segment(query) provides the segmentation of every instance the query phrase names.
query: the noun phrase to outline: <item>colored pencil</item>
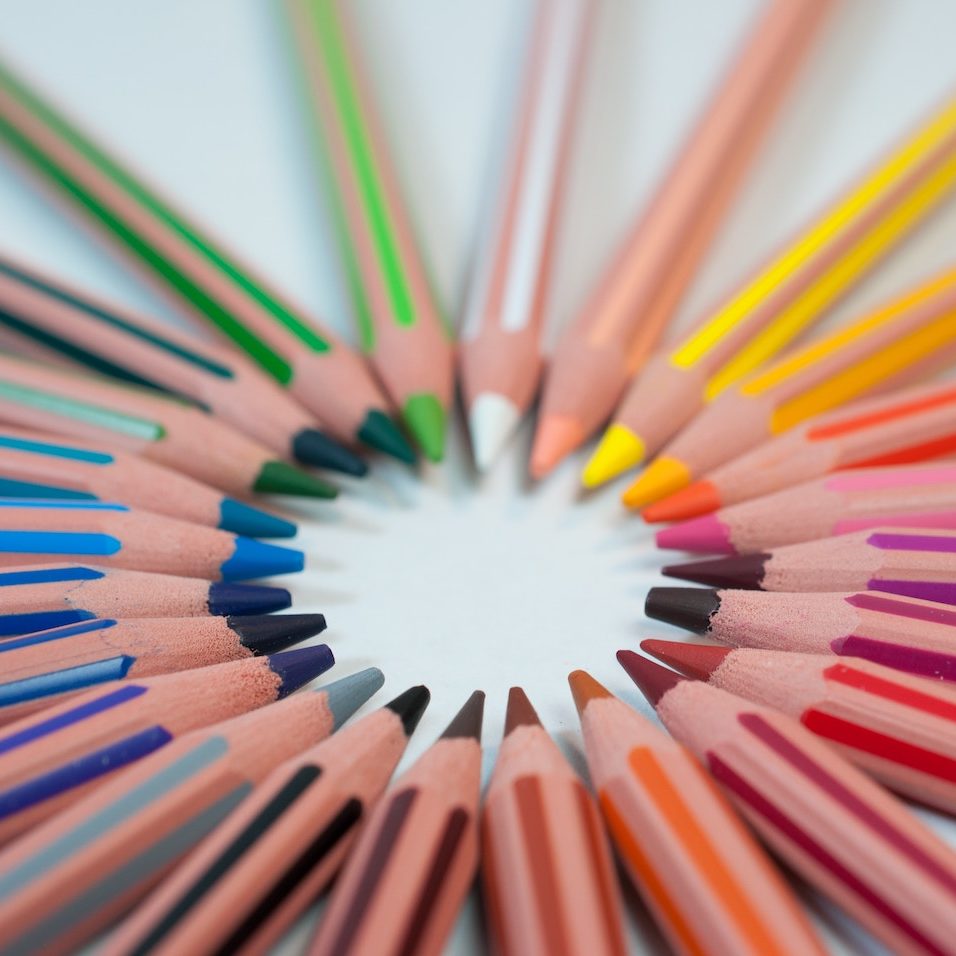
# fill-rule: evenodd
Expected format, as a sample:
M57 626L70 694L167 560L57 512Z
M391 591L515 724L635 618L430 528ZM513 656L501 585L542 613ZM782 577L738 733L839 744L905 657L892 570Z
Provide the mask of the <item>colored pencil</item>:
M212 345L160 321L124 309L0 255L0 340L9 350L80 365L123 381L189 398L284 458L294 458L304 464L360 476L368 470L362 459L319 430L316 420L248 358L225 346Z
M366 822L335 885L309 951L310 956L355 956L374 953L379 956L440 956L473 879L478 865L478 808L480 789L481 753L480 739L485 694L476 690L433 746L394 784Z
M626 952L617 884L608 847L594 800L546 732L522 689L513 686L509 694L504 736L486 795L482 819L481 864L489 926L497 951L504 956L570 956L577 953L622 955Z
M956 99L951 99L936 113L898 143L887 157L873 167L800 231L675 345L655 355L625 398L583 479L590 485L598 484L658 453L697 413L726 389L747 378L822 318L946 199L956 185ZM655 480L667 487L681 476L665 474L666 465L655 467Z
M106 948L107 953L123 954L236 953L266 953L335 875L371 807L377 802L429 700L427 690L419 685L327 741L299 752L274 769L253 793L119 929Z
M102 684L123 679L139 679L278 652L323 631L326 625L322 614L296 614L116 620L104 619L81 622L0 641L0 724L16 720Z
M646 612L649 616L733 645L816 654L833 654L860 658L917 675L956 682L956 611L952 606L874 592L840 593L785 593L687 588L651 588L647 596Z
M338 338L265 282L206 230L195 223L52 105L4 66L0 64L0 134L11 150L47 183L55 187L137 263L195 315L223 333L296 398L339 438L359 441L408 461L412 458L411 450L387 413L387 403L362 361Z
M872 391L923 380L956 358L956 268L937 276L873 312L785 356L736 387L722 392L686 426L624 494L624 503L637 509L689 485L692 481L812 417Z
M443 458L449 404L453 388L453 356L450 331L437 303L393 165L347 5L336 0L288 0L285 5L308 99L320 133L323 165L330 185L330 201L334 204L343 260L363 346L406 426L427 458L436 462Z
M640 647L686 676L706 682L736 695L784 712L836 747L848 760L892 790L947 813L956 813L956 690L950 685L935 683L859 659L836 661L829 655L797 654L748 648L741 649L645 639Z
M860 532L793 545L753 554L667 566L662 569L666 575L714 587L792 592L824 592L865 590L886 592L944 604L956 605L956 533L946 531L887 529Z
M538 0L529 12L527 47L506 155L490 201L493 210L478 250L464 313L459 354L461 385L476 465L483 471L489 468L533 401L542 372L541 337L546 314L556 238L560 227L560 199L567 172L574 121L596 7L594 0Z
M539 422L531 457L531 475L541 477L598 429L613 411L632 376L640 369L675 313L746 176L833 3L829 0L769 0L677 156L593 289L559 341L545 379Z
M301 571L305 562L303 552L142 511L133 511L120 504L82 501L35 501L23 499L0 499L0 567L22 564L24 560L49 563L93 557L98 563L119 568L218 580L240 580Z
M589 770L609 832L631 878L674 951L685 956L747 956L800 956L825 953L791 891L703 770L686 749L610 693L584 671L574 671L569 680L582 725Z
M191 733L113 778L92 794L26 835L0 855L0 947L7 953L68 954L126 912L251 794L256 786L287 759L327 737L382 684L381 672L370 669L311 693L297 695L273 705Z
M847 912L898 955L951 953L956 926L956 909L951 905L956 888L956 853L887 792L845 761L836 751L790 717L749 702L700 681L689 681L632 652L619 652L619 660L652 703L669 731L698 756L755 830L793 870Z
M284 588L226 582L212 582L196 578L154 574L78 564L61 563L48 565L22 565L0 573L0 637L14 636L99 618L148 618L246 614L262 614L287 608L291 605L291 594Z
M45 433L0 426L0 497L15 498L115 501L177 519L255 537L292 537L298 531L293 523L232 498L225 497L218 491L181 473L122 450L72 441Z
M805 483L668 527L656 533L656 541L660 548L726 554L743 554L763 551L770 548L880 527L956 530L956 466L944 463L850 470Z
M56 433L81 441L112 444L186 474L195 479L235 495L254 493L293 494L324 498L334 497L337 489L316 476L278 459L267 449L199 409L147 389L117 383L99 376L77 373L0 353L0 422L27 429Z
M844 469L908 464L956 454L956 388L949 382L922 385L852 403L844 409L817 416L729 462L684 489L645 508L641 514L649 522L684 520Z
M281 652L270 657L231 662L174 674L108 684L9 725L0 730L0 844L7 841L72 804L83 795L99 787L109 775L163 747L180 735L274 702L330 668L334 658L326 645Z

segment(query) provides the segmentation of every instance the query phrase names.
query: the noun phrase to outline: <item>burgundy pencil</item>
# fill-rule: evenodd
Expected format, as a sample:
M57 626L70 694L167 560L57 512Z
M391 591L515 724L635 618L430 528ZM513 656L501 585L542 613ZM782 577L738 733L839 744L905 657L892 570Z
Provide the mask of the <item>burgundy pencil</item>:
M699 681L689 681L632 652L621 651L617 657L654 706L668 730L698 756L756 831L790 867L876 935L892 952L906 956L951 953L956 931L956 909L951 905L956 888L956 854L891 795L844 760L839 754L792 718Z
M205 837L247 799L257 785L281 763L327 737L382 684L381 673L371 668L325 687L188 734L119 775L97 791L39 827L0 854L0 947L4 952L69 954L125 913Z
M843 756L890 789L952 815L956 810L956 688L909 675L860 659L846 658L838 662L828 655L798 654L747 648L741 649L658 640L644 640L640 648L687 676L787 714L838 748Z
M758 553L668 566L662 569L666 575L714 587L788 592L881 591L952 605L956 604L956 532L915 529L882 528L781 547Z
M643 509L642 516L649 522L683 520L768 494L842 469L911 464L956 453L956 388L948 382L917 386L848 405L845 409L816 417L720 467L688 487Z
M440 956L476 872L478 860L478 808L480 788L481 753L480 738L485 694L476 690L433 746L392 786L363 829L336 884L309 951L310 956Z
M956 682L956 611L952 606L873 592L846 594L820 593L785 593L687 588L652 588L647 596L646 609L648 616L733 645L812 653L858 657L921 676Z
M5 727L0 735L0 843L6 842L100 786L109 775L145 757L186 732L239 715L282 698L332 666L333 658L327 645L282 652L269 657L230 662L199 669L134 681L114 682Z
M625 954L618 890L609 851L594 801L543 727L522 689L513 686L509 694L504 737L485 800L482 822L482 872L491 934L502 956L570 956L575 953Z
M781 546L884 526L956 530L956 466L944 463L850 470L805 483L674 525L656 533L658 547L706 553L747 554Z
M0 641L0 723L8 723L60 703L101 684L124 679L134 680L279 652L326 629L323 614L289 615L239 616L85 621Z
M338 870L370 808L379 798L429 700L428 689L418 685L331 739L302 751L275 768L244 803L149 900L122 925L105 952L115 954L231 953L246 956L268 953L290 924L309 906Z

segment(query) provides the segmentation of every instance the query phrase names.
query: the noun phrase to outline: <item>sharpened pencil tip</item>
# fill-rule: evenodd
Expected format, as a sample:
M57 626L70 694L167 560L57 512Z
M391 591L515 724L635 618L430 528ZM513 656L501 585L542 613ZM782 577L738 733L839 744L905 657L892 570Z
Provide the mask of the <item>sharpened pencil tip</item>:
M285 697L334 666L334 657L330 648L324 644L281 652L268 657L270 667L280 679L279 699Z
M427 459L437 463L444 457L446 422L447 416L444 408L437 396L429 393L421 393L408 398L403 409L403 420Z
M271 544L251 538L236 536L233 554L219 567L223 580L245 580L301 571L304 566L304 555L301 551Z
M234 614L262 614L291 607L291 594L287 589L267 586L229 582L210 582L207 594L207 605L210 615L223 616Z
M704 633L709 630L711 618L719 610L721 603L720 595L717 590L701 588L665 587L654 587L649 590L645 604L645 613L652 618L697 633Z
M733 649L729 647L653 639L648 639L641 642L642 650L663 662L676 671L688 677L706 681L723 662Z
M383 672L374 666L354 673L316 689L316 693L325 693L327 704L333 716L334 725L337 730L345 722L384 685L384 677Z
M582 483L586 488L593 489L613 479L624 472L636 467L643 461L646 449L643 440L626 426L619 424L612 424L605 433L582 473Z
M656 707L663 696L676 685L685 679L680 675L635 652L621 649L617 654L617 660L652 705Z
M577 711L581 715L590 701L594 699L606 698L612 696L608 690L589 674L585 670L574 670L568 677L568 680Z
M718 510L722 505L719 492L712 482L705 480L700 480L689 485L683 489L647 506L641 514L646 523L656 523L688 520Z
M656 545L662 549L731 555L735 554L736 550L731 540L729 530L720 519L717 512L686 521L660 530L655 537Z
M687 562L662 568L662 573L667 576L717 588L744 589L759 589L763 580L766 562L773 556L767 553L757 553L695 562Z
M693 477L688 467L680 460L663 456L652 461L640 476L622 495L622 501L629 509L640 509L685 487L692 481Z
M478 395L472 403L468 414L469 426L475 463L480 472L488 471L500 455L505 445L516 429L521 419L521 411L516 404L500 394L486 392Z
M227 625L238 635L243 646L257 655L272 654L292 646L325 630L327 624L323 614L306 614L272 615L260 615L230 616L226 618Z
M529 464L529 471L532 478L538 480L546 476L565 458L585 441L587 437L582 426L577 420L561 416L548 416L539 421L535 434Z
M521 687L514 686L510 688L507 705L504 735L506 737L519 726L528 726L541 725L538 715L524 691Z
M314 475L310 474L295 466L279 460L275 460L264 463L253 485L253 491L265 494L289 495L327 499L335 498L339 492L334 486Z
M295 536L297 528L294 523L231 498L224 498L220 505L220 519L217 525L220 529L253 538L286 538Z
M392 711L401 719L406 736L411 736L418 724L430 700L430 691L423 685L417 685L410 688L384 706Z
M470 696L443 732L440 738L473 738L480 742L485 700L485 692L476 689Z
M356 435L357 439L369 447L389 455L411 466L416 460L415 452L396 423L382 411L373 410L368 412Z
M364 477L368 471L368 466L362 458L321 431L314 428L306 428L297 433L292 440L291 451L296 460L306 465L335 471L355 477Z

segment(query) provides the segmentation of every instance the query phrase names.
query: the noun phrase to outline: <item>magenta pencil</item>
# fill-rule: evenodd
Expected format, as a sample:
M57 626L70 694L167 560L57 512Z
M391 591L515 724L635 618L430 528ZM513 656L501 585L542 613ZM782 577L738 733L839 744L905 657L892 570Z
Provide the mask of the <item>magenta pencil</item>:
M943 463L855 470L841 472L674 525L657 533L656 542L662 548L706 553L747 554L781 546L884 526L956 530L956 466Z
M867 592L848 594L820 593L779 593L741 590L717 590L690 588L652 588L647 596L646 609L648 616L732 645L856 657L926 677L956 682L956 608L906 597Z

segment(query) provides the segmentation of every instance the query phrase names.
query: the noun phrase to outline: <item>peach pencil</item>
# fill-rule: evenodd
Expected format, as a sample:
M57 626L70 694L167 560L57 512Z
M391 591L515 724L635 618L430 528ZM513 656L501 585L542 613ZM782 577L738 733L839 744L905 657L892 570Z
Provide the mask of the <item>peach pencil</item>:
M509 693L504 736L486 796L482 820L481 865L490 930L498 952L505 956L569 956L576 953L625 955L619 894L610 854L594 800L540 723L537 715L522 689L514 686Z
M133 511L120 504L97 502L27 500L29 499L0 499L0 567L19 564L26 560L46 563L90 557L103 564L137 570L225 580L244 579L301 571L305 556L299 551L142 511Z
M105 683L126 679L138 679L279 652L326 629L322 614L275 615L114 620L100 619L68 625L0 641L0 723L9 723Z
M956 358L956 268L950 268L863 317L793 351L715 398L671 442L622 496L628 507L644 507L808 419L868 393L922 381Z
M125 310L4 256L0 256L0 340L13 351L83 366L110 377L178 395L196 402L284 458L294 458L303 464L361 476L367 470L363 460L321 431L316 420L250 360L223 345L212 345L160 321Z
M560 198L567 170L574 121L597 0L539 0L530 8L526 60L517 94L507 153L491 199L493 211L479 245L463 319L459 357L462 389L476 464L484 471L491 465L534 399L542 370L541 336L547 308L555 242L560 226Z
M836 662L831 655L798 654L747 648L734 648L645 639L640 648L687 676L755 702L784 712L839 749L848 760L895 792L950 814L956 813L956 687L910 676L864 660L848 658Z
M69 954L124 914L253 793L258 784L285 761L329 736L382 685L382 675L373 668L316 690L190 733L110 780L97 791L32 831L0 854L0 947L6 953Z
M880 939L892 953L908 956L951 953L956 926L956 910L951 903L956 892L956 853L889 793L852 766L833 749L792 718L699 681L690 681L632 652L622 651L617 657L653 705L668 730L696 754L770 849L808 882Z
M336 0L288 0L285 4L308 98L317 120L345 269L364 350L412 436L428 459L436 462L443 458L449 405L452 397L454 368L451 333L437 301L398 180L365 65L365 54L356 40L349 4Z
M268 657L236 661L169 675L108 684L1 729L0 736L0 844L75 802L78 797L100 786L108 775L163 747L178 736L276 701L330 668L334 658L326 645L282 652Z
M916 386L854 403L840 410L815 417L717 468L684 489L645 508L641 514L647 522L684 520L802 483L839 470L909 464L956 454L956 389L950 381Z
M656 541L660 548L719 554L748 554L780 546L883 527L922 528L956 531L956 465L938 463L842 471L674 525L657 532Z
M284 588L229 582L212 582L200 579L105 568L92 565L58 563L47 565L22 565L0 572L0 638L39 631L97 618L146 618L267 613L288 608L291 603L291 594Z
M640 369L678 307L760 149L833 3L829 0L771 0L766 4L683 146L599 280L559 342L545 380L539 424L532 453L531 473L539 478L594 432L611 414L631 377Z
M575 671L568 677L582 724L589 769L609 832L631 878L674 951L685 956L781 956L825 953L790 889L692 755L686 749L610 693L584 671Z
M668 566L662 569L664 574L712 587L791 592L847 592L859 590L880 591L956 606L956 532L923 529L883 528L786 546L758 553Z
M395 783L368 819L335 885L309 951L310 956L410 956L440 956L475 875L478 861L478 811L481 763L480 738L485 694L475 691L435 744Z
M0 426L0 496L14 498L119 501L127 505L186 521L253 537L292 537L297 528L293 523L232 498L225 497L218 491L184 474L122 450L76 442L49 434Z
M272 452L198 408L139 386L121 384L98 376L55 367L0 353L0 421L17 427L55 433L84 441L100 442L119 446L231 494L271 493L327 498L336 495L335 488L316 476L276 458Z
M195 316L226 336L338 437L348 441L359 441L409 461L412 451L389 416L386 401L361 359L330 331L258 276L218 239L184 213L37 92L13 74L6 64L0 64L0 138L25 165L95 226L145 272Z
M116 954L240 953L247 956L272 952L276 941L335 875L371 808L379 798L430 698L427 689L418 685L328 741L297 753L274 769L243 804L118 930L105 951Z
M687 588L652 588L647 595L646 612L649 616L735 646L745 646L815 654L834 654L864 659L924 677L956 682L956 611L952 606L871 591L848 594L826 593L785 593Z

